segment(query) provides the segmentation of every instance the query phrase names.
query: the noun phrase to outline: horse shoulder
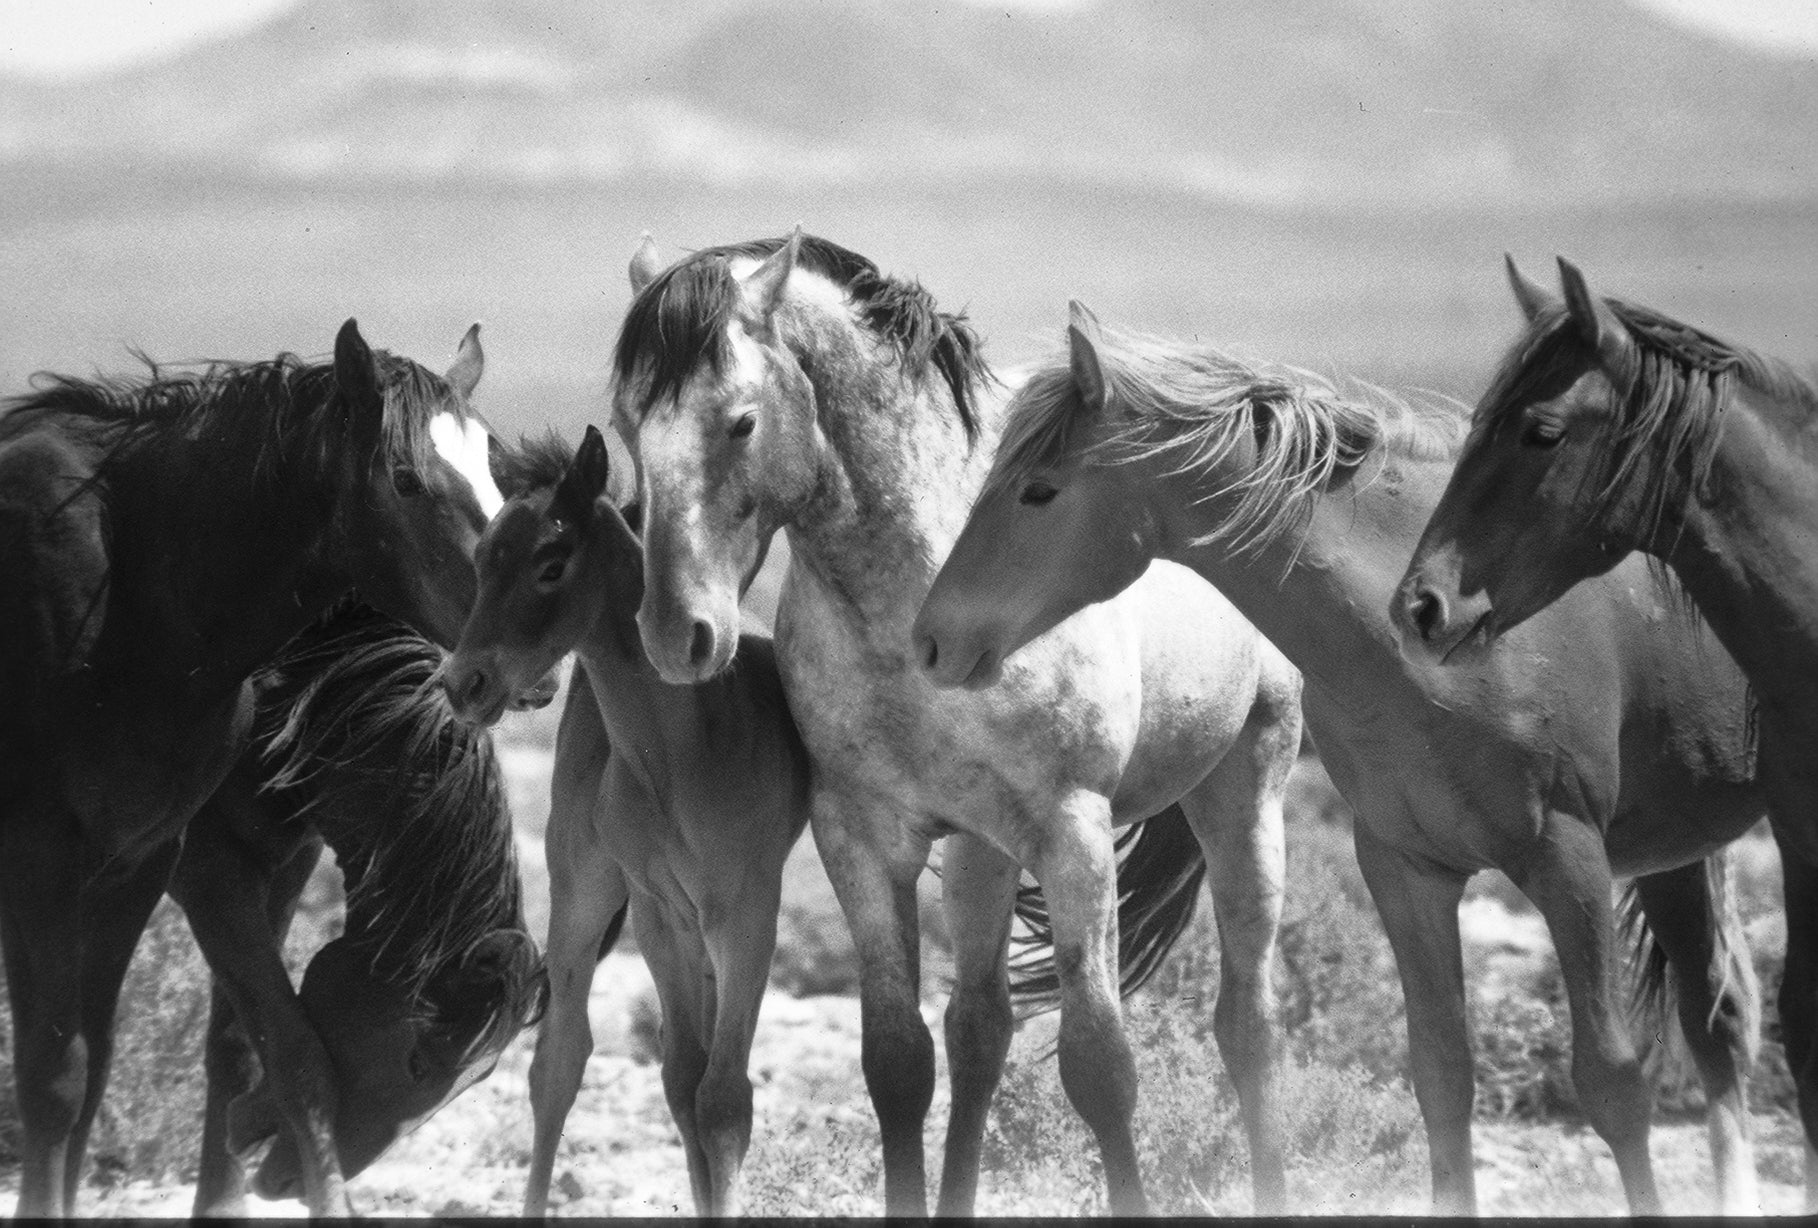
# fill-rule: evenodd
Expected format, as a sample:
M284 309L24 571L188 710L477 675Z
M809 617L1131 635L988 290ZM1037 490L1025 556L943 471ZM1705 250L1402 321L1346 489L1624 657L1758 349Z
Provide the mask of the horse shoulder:
M5 682L11 708L34 703L35 686L80 667L97 640L106 617L109 563L106 503L89 450L57 430L42 428L25 432L0 445L0 647L7 662ZM58 665L46 671L47 661Z

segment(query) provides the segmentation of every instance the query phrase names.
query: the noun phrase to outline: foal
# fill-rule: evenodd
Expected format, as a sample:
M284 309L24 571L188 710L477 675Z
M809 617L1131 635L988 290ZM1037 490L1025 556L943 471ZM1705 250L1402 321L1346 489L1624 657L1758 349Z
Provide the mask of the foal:
M603 436L591 426L571 463L555 441L530 446L521 459L494 449L494 475L508 501L483 538L477 554L481 594L442 679L458 713L490 724L513 696L573 650L581 661L562 720L546 842L551 881L550 1004L530 1073L536 1132L524 1214L542 1214L557 1145L593 1045L586 1005L597 960L614 940L628 906L663 1007L663 1075L668 1101L684 1143L697 1212L710 1215L738 1214L737 1175L750 1139L752 1101L746 1066L775 941L783 863L808 819L808 760L784 699L769 639L744 635L739 668L695 687L665 684L645 659L635 619L643 594L641 542L606 492L609 463Z

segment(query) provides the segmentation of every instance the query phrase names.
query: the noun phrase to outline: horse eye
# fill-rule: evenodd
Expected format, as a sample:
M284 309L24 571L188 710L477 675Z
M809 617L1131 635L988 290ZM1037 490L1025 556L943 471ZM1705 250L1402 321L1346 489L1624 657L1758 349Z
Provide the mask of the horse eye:
M1550 448L1556 446L1563 439L1565 432L1563 425L1545 420L1534 420L1527 424L1521 436L1521 443L1525 446L1540 448Z
M1059 494L1058 488L1043 482L1031 482L1025 486L1019 496L1019 502L1025 505L1036 506L1046 506Z
M540 583L549 584L559 583L565 572L567 559L555 559L544 566L538 577Z
M756 413L744 414L733 423L729 432L730 438L739 439L747 437L753 433L756 423Z
M392 471L392 480L395 492L404 497L412 497L422 495L426 489L418 472L414 468L399 466Z

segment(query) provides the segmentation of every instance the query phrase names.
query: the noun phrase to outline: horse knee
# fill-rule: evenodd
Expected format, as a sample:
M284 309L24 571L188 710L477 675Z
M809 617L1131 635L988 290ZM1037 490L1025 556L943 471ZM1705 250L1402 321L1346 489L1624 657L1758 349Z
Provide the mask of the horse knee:
M712 1151L719 1147L731 1149L734 1159L741 1157L749 1141L753 1112L753 1094L749 1079L742 1070L703 1080L695 1096L696 1125L704 1144Z
M79 1032L60 1037L55 1029L33 1029L38 1035L23 1034L16 1048L15 1080L21 1123L30 1134L45 1140L62 1139L74 1131L87 1095L90 1064L89 1043Z
M955 987L943 1017L949 1061L954 1064L953 1078L961 1078L960 1064L980 1064L989 1068L1000 1068L1009 1049L1014 1029L1014 1017L1007 989L999 981L970 990L962 986Z
M1063 1016L1058 1054L1061 1084L1071 1104L1096 1135L1126 1131L1134 1113L1137 1094L1137 1076L1133 1053L1121 1026L1114 1015L1071 1022Z
M862 1024L861 1063L866 1085L881 1119L922 1121L932 1102L935 1078L934 1042L918 1011L912 1008L905 1011L868 1012Z

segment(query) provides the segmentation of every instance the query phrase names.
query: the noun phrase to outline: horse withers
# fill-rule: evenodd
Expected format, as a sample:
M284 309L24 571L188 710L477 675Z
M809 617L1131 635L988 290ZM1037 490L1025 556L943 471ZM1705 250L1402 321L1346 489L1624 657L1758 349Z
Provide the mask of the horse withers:
M746 1069L774 949L785 859L808 821L809 761L788 709L768 637L744 636L739 669L693 686L667 685L645 659L635 620L644 589L640 541L608 491L609 463L604 437L591 426L576 453L552 439L528 443L521 456L496 448L494 475L509 499L478 547L479 600L440 677L457 711L477 720L495 720L510 697L573 651L579 654L558 740L546 844L551 883L550 1002L530 1074L536 1128L524 1214L543 1214L557 1146L593 1046L586 1005L594 972L628 914L662 1002L663 1085L685 1149L697 1214L738 1214L738 1174L751 1139L752 1091Z
M1122 599L1056 627L988 689L940 691L920 671L909 625L982 480L1001 410L976 338L962 318L940 311L926 290L829 241L800 235L701 250L664 269L647 242L632 261L633 300L615 349L614 416L639 457L646 583L637 621L648 657L669 683L693 683L739 668L738 602L777 531L787 531L792 555L777 614L776 664L812 763L814 837L861 956L862 1064L882 1134L886 1213L926 1213L923 1128L936 1077L932 1041L920 1012L916 884L936 839L943 839L943 888L957 971L944 1025L953 1089L938 1212L968 1215L975 1204L983 1132L1013 1031L1006 952L1022 869L1033 872L1053 917L1061 1012L1058 1059L1065 1092L1098 1141L1112 1211L1139 1212L1146 1204L1131 1125L1137 1094L1134 1062L1121 1024L1117 826L1188 819L1199 848L1179 861L1207 866L1223 943L1215 1035L1242 1102L1257 1209L1280 1212L1286 1201L1273 1075L1277 1033L1271 979L1283 867L1281 796L1299 744L1299 675L1217 592L1183 569L1158 565ZM1178 904L1179 879L1172 870L1132 888L1150 909Z
M989 480L923 605L916 626L928 668L948 685L1033 652L1044 630L1122 589L1156 560L1177 560L1209 579L1304 672L1306 722L1334 783L1355 812L1355 850L1395 955L1406 1001L1411 1075L1428 1134L1434 1207L1445 1214L1476 1213L1472 1128L1473 1079L1458 908L1468 877L1485 868L1502 869L1536 905L1551 931L1571 1007L1573 1080L1586 1116L1610 1146L1634 1211L1660 1209L1648 1146L1650 1095L1625 1026L1611 876L1633 874L1640 908L1672 970L1681 1025L1705 1085L1720 1206L1758 1211L1745 1090L1757 1024L1752 972L1722 863L1706 860L1756 822L1764 807L1747 685L1719 644L1639 562L1578 590L1495 647L1449 669L1402 655L1388 605L1406 559L1452 471L1461 418L1452 408L1410 406L1373 392L1346 395L1304 370L1238 359L1207 345L1105 333L1084 306L1073 305L1064 357L1044 363L1015 395Z
M1510 283L1527 325L1482 398L1457 468L1423 533L1395 598L1395 616L1410 652L1441 661L1462 662L1637 551L1665 565L1747 675L1759 702L1764 781L1783 869L1789 939L1778 1007L1807 1137L1807 1209L1818 1207L1818 897L1818 551L1818 454L1810 443L1818 412L1818 386L1779 361L1725 342L1645 307L1595 295L1574 265L1560 260L1562 297L1528 280L1508 261Z
M292 356L121 380L44 376L0 418L0 695L0 935L9 972L22 1143L21 1214L60 1215L72 1210L82 1145L98 1104L117 989L146 918L164 888L185 826L244 751L254 711L250 676L350 588L443 644L452 643L473 600L472 548L497 497L483 465L485 432L466 404L484 363L476 332L470 329L445 377L368 346L351 319L338 332L332 363L306 363Z

